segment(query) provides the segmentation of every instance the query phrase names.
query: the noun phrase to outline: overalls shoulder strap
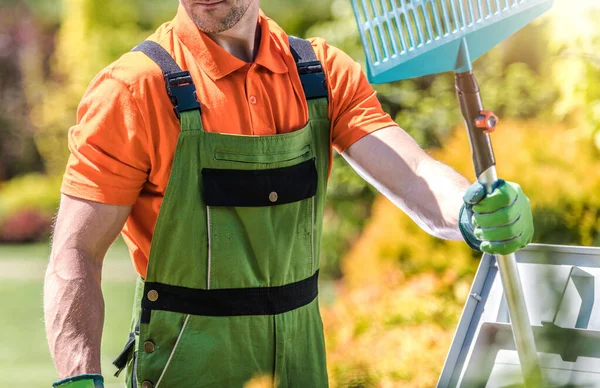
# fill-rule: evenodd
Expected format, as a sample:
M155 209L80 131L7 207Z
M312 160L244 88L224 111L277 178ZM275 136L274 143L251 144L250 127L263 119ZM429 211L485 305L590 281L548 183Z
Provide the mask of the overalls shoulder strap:
M141 43L135 47L131 50L132 52L141 51L156 63L161 69L164 74L181 73L183 71L168 52L159 44L157 42L146 40Z
M182 112L197 110L200 112L200 105L197 100L196 89L189 71L183 71L168 52L159 44L153 41L146 40L130 51L141 51L156 63L161 69L165 80L167 92L174 106L174 111L179 119Z
M307 100L322 98L328 98L328 93L324 70L322 64L317 58L314 49L309 41L293 36L289 36L290 49L294 58L305 94Z

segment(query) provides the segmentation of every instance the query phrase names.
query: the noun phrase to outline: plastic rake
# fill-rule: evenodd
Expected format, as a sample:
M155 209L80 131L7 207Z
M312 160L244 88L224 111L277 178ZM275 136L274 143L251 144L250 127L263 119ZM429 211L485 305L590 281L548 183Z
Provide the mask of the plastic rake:
M495 129L498 119L492 112L484 110L477 82L472 72L472 62L480 56L551 8L553 0L351 0L366 56L368 78L373 83L383 83L455 70L456 74L456 87L461 110L467 126L477 178L490 192L497 179L494 156L489 135ZM512 326L513 335L526 387L542 386L543 382L537 353L514 254L506 255L496 255Z
M367 69L369 80L373 83L382 83L454 70L460 72L471 70L471 62L551 8L553 0L351 0L358 25L362 43L367 57Z

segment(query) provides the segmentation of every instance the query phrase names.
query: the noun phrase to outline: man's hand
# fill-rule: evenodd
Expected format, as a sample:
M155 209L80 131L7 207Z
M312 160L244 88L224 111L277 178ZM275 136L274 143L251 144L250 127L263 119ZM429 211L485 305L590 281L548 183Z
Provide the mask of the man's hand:
M485 187L479 182L474 183L467 191L464 197L465 204L461 212L461 220L460 225L463 235L470 246L487 253L504 255L516 252L531 242L534 230L532 213L528 199L518 184L499 180L491 194L486 194Z

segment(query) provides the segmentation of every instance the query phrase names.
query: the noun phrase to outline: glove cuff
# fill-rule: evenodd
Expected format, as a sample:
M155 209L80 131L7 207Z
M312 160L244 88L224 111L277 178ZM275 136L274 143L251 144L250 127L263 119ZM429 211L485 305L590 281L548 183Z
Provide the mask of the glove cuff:
M472 212L464 203L460 210L459 215L459 221L458 223L459 229L466 243L474 250L481 252L480 246L481 242L474 234L474 228L471 222Z
M55 388L90 388L103 387L104 378L99 374L83 374L79 375L70 377L54 382L52 386Z

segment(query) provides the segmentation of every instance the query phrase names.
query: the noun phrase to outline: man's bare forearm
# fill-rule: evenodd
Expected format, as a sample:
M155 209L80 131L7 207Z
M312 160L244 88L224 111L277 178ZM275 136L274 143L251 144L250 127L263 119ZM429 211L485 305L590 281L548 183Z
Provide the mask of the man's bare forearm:
M102 265L106 252L121 230L132 207L102 204L75 198L63 194L54 232L52 251L45 279L44 292L44 308L48 343L59 374L59 379L82 374L100 374L100 349L104 315L104 303L101 288Z
M411 172L402 174L404 179L410 179L411 184L407 184L400 178L395 178L386 177L381 179L376 186L386 197L399 207L427 232L436 237L449 240L464 240L458 226L460 208L463 203L462 196L470 185L469 181L450 167L431 158L427 157L420 160Z
M442 239L459 240L463 239L458 227L458 215L463 202L462 196L469 186L468 180L449 167L428 156L407 133L395 126L391 126L380 130L363 137L347 149L343 155L358 173L407 214L420 226L429 233Z
M440 238L452 240L462 240L463 238L458 227L460 209L463 204L463 195L470 186L470 182L464 177L450 167L440 162L433 159L424 159L419 164L416 174L422 178L423 184L427 185L427 189L436 201L428 207L424 202L420 204L424 218L431 220L431 224L432 234Z
M58 371L59 379L86 373L100 373L100 349L104 315L104 302L100 284L101 266L84 252L76 249L66 249L53 253L55 257L51 260L45 276L44 293L44 307L46 327L46 332L51 353Z

